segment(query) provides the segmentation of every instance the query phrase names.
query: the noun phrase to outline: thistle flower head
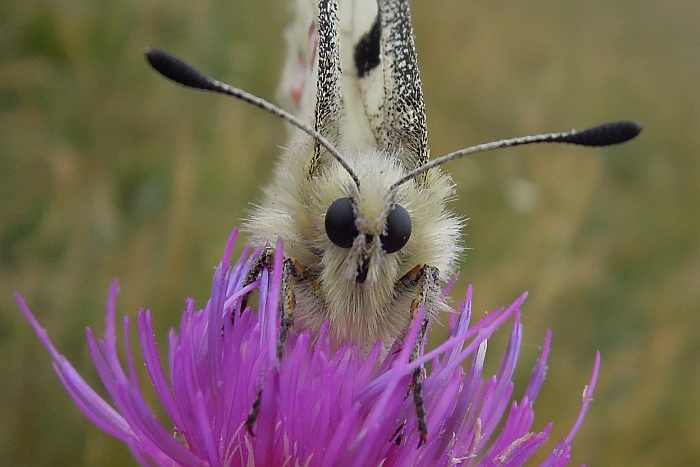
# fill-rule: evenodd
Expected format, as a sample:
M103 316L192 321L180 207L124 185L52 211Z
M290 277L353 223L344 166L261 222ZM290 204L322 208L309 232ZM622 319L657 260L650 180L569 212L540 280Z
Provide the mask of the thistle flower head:
M94 364L111 401L105 400L90 387L55 347L19 295L18 304L51 355L59 378L79 409L100 429L125 443L141 465L225 466L236 465L522 465L549 442L551 423L536 431L533 405L544 379L551 335L547 334L528 386L519 400L513 400L513 376L522 340L520 309L525 296L471 324L471 287L458 311L450 316L449 339L417 360L410 361L410 349L417 336L421 317L415 319L401 350L385 355L379 342L368 354L350 343L335 349L323 328L317 337L301 331L289 337L281 363L276 357L279 294L282 277L282 244L277 246L274 266L252 285L242 287L253 256L246 252L231 268L229 264L236 235L234 231L215 275L211 298L204 309L197 311L189 300L178 330L169 332L166 372L162 367L153 331L151 311L139 311L136 324L142 358L150 381L142 384L137 377L135 356L130 347L130 321L125 316L122 327L126 363L119 361L115 314L118 285L113 283L108 296L105 337L98 340L88 328L87 339ZM407 396L412 371L422 364L429 370L423 388L428 427L428 441L419 448L413 399ZM486 378L482 373L488 337L508 320L512 320L510 340L496 375ZM571 444L589 405L599 366L598 355L577 421L568 436L555 445L543 465L565 465L570 457ZM164 426L147 405L142 389L151 384L168 418ZM258 310L238 311L242 295L256 288L260 296ZM261 390L259 410L253 434L246 429L246 420Z

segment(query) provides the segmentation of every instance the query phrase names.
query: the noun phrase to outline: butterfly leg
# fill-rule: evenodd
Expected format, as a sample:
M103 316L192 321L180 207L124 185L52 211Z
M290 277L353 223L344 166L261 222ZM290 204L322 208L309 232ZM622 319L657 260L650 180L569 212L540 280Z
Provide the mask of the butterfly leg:
M438 269L421 262L413 268L400 279L400 285L411 290L417 289L417 293L411 303L411 315L413 320L421 306L426 307L421 324L411 355L411 361L420 357L424 338L432 316L426 305L430 296L435 296L435 292L439 292L438 280L440 275ZM425 369L421 366L415 369L412 375L411 388L417 419L418 430L420 438L418 446L422 446L427 441L427 428L422 390L422 375Z
M293 315L296 304L296 300L292 285L294 279L307 281L315 290L320 291L320 287L306 267L293 258L284 258L281 291L282 303L280 309L280 333L277 341L276 352L277 360L281 361L290 329L293 325ZM244 287L258 280L264 268L272 267L275 250L268 246L255 261L247 275L243 285ZM260 408L262 389L260 389L257 394L245 423L248 432L253 435L253 428ZM240 311L245 310L250 296L250 292L242 297ZM236 315L232 314L232 321Z
M268 267L268 268L272 267L272 263L274 256L274 248L270 247L266 247L257 258L256 258L246 276L243 286L243 289L260 278L261 275L264 268ZM249 299L252 292L249 292L242 296L241 304L239 308L239 313L242 313L247 308ZM235 314L231 313L232 325L235 320Z
M296 307L296 300L292 285L292 280L303 281L307 283L315 292L320 294L320 286L311 273L309 269L304 266L294 258L285 258L283 265L282 290L283 305L282 312L280 334L277 344L277 359L281 360L283 353L284 346L288 337L289 330L293 324L293 312Z

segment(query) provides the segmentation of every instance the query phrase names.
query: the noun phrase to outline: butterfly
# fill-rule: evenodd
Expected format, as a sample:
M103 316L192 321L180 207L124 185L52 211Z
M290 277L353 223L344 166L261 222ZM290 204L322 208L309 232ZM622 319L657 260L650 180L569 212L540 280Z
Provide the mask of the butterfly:
M412 350L412 359L420 356L426 329L440 311L447 309L441 287L454 273L460 252L463 221L446 206L454 194L453 182L441 165L464 156L493 149L536 143L563 143L590 146L605 146L629 141L642 130L638 124L628 121L614 122L582 131L543 134L502 140L466 148L431 160L427 135L426 114L408 0L358 1L343 3L340 18L336 0L320 0L317 5L297 0L294 20L288 34L291 53L281 87L293 114L260 98L206 76L166 52L152 48L146 54L148 62L162 75L184 86L229 95L281 117L295 129L275 168L273 178L244 224L253 245L265 245L245 280L252 284L271 263L278 238L283 240L285 258L282 285L281 327L277 355L282 360L285 342L291 328L318 331L323 323L329 322L328 332L336 343L353 342L366 349L381 339L387 352L400 345L412 321L423 309L421 330ZM411 387L421 445L428 437L421 388L422 368L414 370ZM246 424L251 432L260 406L260 392Z

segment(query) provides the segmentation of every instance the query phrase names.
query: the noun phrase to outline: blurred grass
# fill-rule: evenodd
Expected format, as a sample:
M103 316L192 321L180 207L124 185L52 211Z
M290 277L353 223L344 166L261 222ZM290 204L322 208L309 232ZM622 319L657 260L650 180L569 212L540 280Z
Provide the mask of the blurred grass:
M459 191L453 209L470 219L464 235L468 250L454 295L456 301L469 283L474 284L476 313L510 303L523 290L531 291L524 310L525 339L516 394L520 394L547 328L555 333L548 377L536 406L539 427L554 419L553 439L564 436L575 419L596 349L602 350L603 365L594 403L574 445L572 465L700 465L700 159L696 153L700 143L700 5L696 2L497 2L484 0L431 2L413 0L419 57L427 102L432 154L436 156L470 144L515 135L585 126L621 118L635 118L646 126L640 138L631 144L598 152L566 147L533 147L479 156L449 165ZM261 96L272 98L281 66L285 9L280 1L128 2L117 3L10 0L0 4L0 372L0 465L120 465L131 462L128 450L90 425L65 395L44 351L16 307L10 292L20 290L58 347L92 383L96 381L83 336L86 325L102 333L104 304L110 279L120 279L119 312L133 316L140 306L154 309L158 336L164 349L167 329L177 324L186 296L203 306L228 235L255 199L286 136L280 121L238 102L183 90L161 80L143 63L143 47L161 46L179 54L203 70Z

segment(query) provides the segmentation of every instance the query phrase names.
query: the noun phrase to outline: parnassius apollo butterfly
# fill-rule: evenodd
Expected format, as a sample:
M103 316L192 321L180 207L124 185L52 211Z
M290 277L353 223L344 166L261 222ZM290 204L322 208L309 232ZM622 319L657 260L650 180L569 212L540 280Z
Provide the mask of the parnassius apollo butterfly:
M257 97L207 77L160 49L147 51L148 62L163 75L183 85L234 96L285 119L295 130L275 169L273 179L246 222L252 245L268 245L247 277L251 283L271 261L272 248L281 237L285 254L278 358L282 358L288 328L317 330L328 320L330 334L338 344L350 340L367 349L380 338L388 350L391 345L401 345L401 339L420 308L425 309L420 334L412 350L413 359L419 355L424 334L433 317L444 307L440 284L453 274L460 250L461 221L445 206L453 191L451 179L441 169L441 164L463 156L492 149L535 143L563 143L602 147L635 138L641 128L634 122L615 122L580 132L553 133L503 140L463 149L430 161L428 148L425 109L407 0L385 0L342 3L339 15L335 0L321 0L317 6L297 0L292 29L302 27L302 35L288 33L292 46L294 62L287 69L282 87L297 117ZM421 368L413 372L412 387L421 440L427 436L421 392ZM259 406L259 396L247 422L251 430Z

